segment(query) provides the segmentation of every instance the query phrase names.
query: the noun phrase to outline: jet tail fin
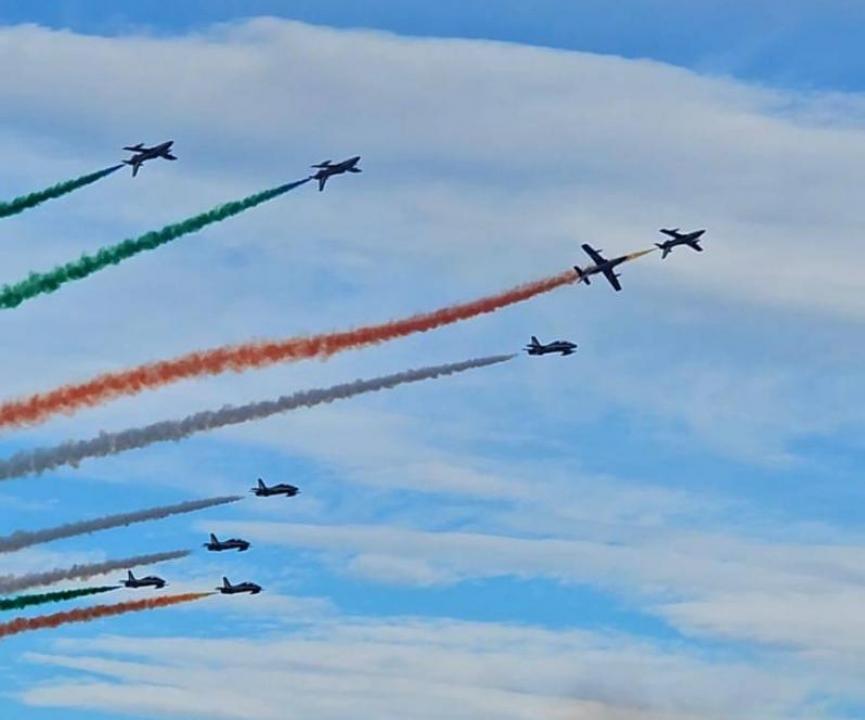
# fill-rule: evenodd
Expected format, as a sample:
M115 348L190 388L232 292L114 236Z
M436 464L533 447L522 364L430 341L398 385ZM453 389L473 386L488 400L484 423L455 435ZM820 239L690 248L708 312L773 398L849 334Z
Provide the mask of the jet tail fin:
M322 177L318 179L318 189L320 192L324 189L327 179L327 177Z
M223 576L222 581L223 579L223 587L227 589L231 588L232 586L230 582L227 577Z
M217 538L213 532L212 534L211 532L210 537L211 542L215 544L219 542L218 541Z
M531 341L533 346L538 346L541 344L536 336L531 336Z
M128 570L128 575L127 579L130 581L134 581L135 579L132 571L130 570Z
M265 484L261 478L258 478L257 485L258 483L258 488L263 490L267 488L266 487Z

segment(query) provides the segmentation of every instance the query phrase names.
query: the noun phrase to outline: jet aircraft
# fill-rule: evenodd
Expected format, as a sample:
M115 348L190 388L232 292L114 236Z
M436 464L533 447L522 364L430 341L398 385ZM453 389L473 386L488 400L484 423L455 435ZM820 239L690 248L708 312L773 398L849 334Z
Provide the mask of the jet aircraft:
M327 179L332 176L348 172L355 173L359 173L363 171L356 166L360 159L360 156L355 156L344 161L333 164L328 160L310 167L319 169L311 178L318 180L318 188L320 192L324 189Z
M234 585L229 581L227 577L223 577L223 585L216 588L220 593L229 595L247 592L251 594L256 594L260 593L262 589L260 585L250 582L242 582Z
M132 174L135 178L142 164L146 161L160 157L172 161L178 158L170 152L174 141L170 140L151 147L145 147L142 142L132 146L125 146L123 149L134 153L133 157L122 162L132 166Z
M660 232L672 238L661 243L655 243L656 247L662 250L662 259L665 259L671 252L674 247L681 245L686 245L699 252L703 252L703 248L699 245L698 240L706 231L705 229L698 230L686 233L681 233L678 227L671 229L660 229Z
M267 487L260 477L257 482L257 486L251 489L250 492L253 492L256 496L265 497L282 494L289 498L296 495L300 492L297 487L286 483L282 483Z
M581 269L578 265L573 267L576 272L578 277L578 282L584 282L588 285L590 284L589 276L596 274L603 274L616 291L620 291L622 289L618 279L620 275L614 272L614 268L630 259L631 255L620 256L612 259L606 259L601 254L602 250L597 250L585 243L581 247L589 256L595 264Z
M159 589L163 588L167 582L163 579L156 576L148 576L140 578L135 578L131 570L129 570L127 579L119 582L127 588L138 588L150 586Z
M248 541L236 538L232 538L222 541L218 540L215 534L211 533L209 542L202 544L208 551L221 551L225 550L236 549L241 552L248 550L250 544Z
M537 337L531 336L531 342L525 347L525 351L530 355L543 355L557 352L564 356L573 354L578 345L568 341L558 340L545 344L540 343Z

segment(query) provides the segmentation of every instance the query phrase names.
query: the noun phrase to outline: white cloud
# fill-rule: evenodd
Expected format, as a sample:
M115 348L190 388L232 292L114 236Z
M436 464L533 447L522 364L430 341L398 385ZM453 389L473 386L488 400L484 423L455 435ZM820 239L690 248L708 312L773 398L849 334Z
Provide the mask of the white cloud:
M634 643L620 637L518 626L400 618L376 620L344 617L298 629L293 635L259 640L113 637L62 643L53 654L30 654L27 659L50 667L88 673L89 679L53 680L25 693L24 700L32 705L103 709L152 716L206 716L214 712L225 718L341 718L361 707L371 717L535 718L540 716L568 720L684 720L688 718L723 718L733 711L765 717L796 717L796 708L807 706L807 687L798 674L769 674L740 663L711 660L674 650Z

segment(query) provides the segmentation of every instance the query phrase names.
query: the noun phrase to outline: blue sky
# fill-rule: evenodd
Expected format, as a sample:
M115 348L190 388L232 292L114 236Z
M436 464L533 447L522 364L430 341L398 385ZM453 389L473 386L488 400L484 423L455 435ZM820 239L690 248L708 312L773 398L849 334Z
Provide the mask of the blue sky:
M0 523L10 531L246 489L260 476L302 486L293 500L260 500L44 546L3 558L0 575L152 551L195 548L193 557L155 568L176 590L210 589L222 575L262 582L262 594L19 636L1 643L0 708L17 718L212 717L335 719L361 710L369 717L629 718L860 718L865 702L859 677L865 644L859 625L865 557L861 529L864 398L859 190L865 178L865 138L857 4L624 2L611 12L604 3L438 3L354 2L16 3L0 1L0 60L17 71L0 78L5 110L0 127L0 197L9 197L110 164L123 144L173 137L180 162L147 165L134 182L124 173L0 223L0 282L15 281L27 273L301 175L310 162L362 153L364 174L335 179L321 195L312 186L3 314L5 398L121 366L224 343L350 327L476 297L580 263L578 243L589 241L612 254L650 246L660 226L707 227L706 252L647 257L624 268L621 295L601 286L566 288L492 316L330 360L180 384L0 437L2 453L405 368L515 350L532 334L578 341L574 357L535 358L281 417L0 485ZM253 540L248 554L217 558L197 550L210 530Z
M850 0L827 0L818 4L801 0L761 0L733 3L716 0L629 0L612 7L602 0L518 2L511 0L446 0L430 4L392 0L290 0L190 0L168 6L158 1L65 0L36 4L5 0L0 3L0 20L6 23L35 22L49 26L110 35L125 32L184 33L212 24L259 16L273 16L344 28L376 28L407 35L490 39L656 60L712 72L726 73L769 84L817 89L860 90L865 80L865 68L860 57L858 28L865 17L865 8Z

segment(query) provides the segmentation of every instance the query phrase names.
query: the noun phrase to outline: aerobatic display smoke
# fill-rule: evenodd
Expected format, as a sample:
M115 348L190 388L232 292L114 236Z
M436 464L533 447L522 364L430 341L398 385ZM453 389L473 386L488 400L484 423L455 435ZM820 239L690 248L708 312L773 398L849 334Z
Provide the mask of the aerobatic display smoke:
M36 206L48 200L58 198L101 179L121 168L123 164L119 164L72 180L59 183L46 189L15 198L8 202L0 202L0 218L11 216Z
M242 496L224 496L208 499L188 501L172 505L156 507L134 512L103 516L95 519L66 524L38 531L18 531L6 536L0 536L0 553L13 552L30 546L64 538L67 538L132 524L165 518L171 516L235 502L242 499Z
M158 596L160 597L118 603L109 605L99 605L30 618L18 618L6 623L0 623L0 638L9 636L29 631L52 628L71 623L80 623L123 614L160 608L191 602L213 595L213 592L203 592Z
M11 575L0 576L0 593L7 593L18 592L34 587L47 585L66 580L83 580L116 570L124 570L146 565L154 564L188 556L192 552L186 549L166 552L149 554L104 561L99 563L79 564L64 568L26 574L17 576Z
M98 405L117 397L134 395L149 389L157 388L186 379L232 371L238 372L279 363L315 358L323 359L344 351L368 346L430 330L501 309L575 282L578 276L572 269L562 273L516 287L495 295L394 321L339 332L267 342L256 342L191 353L177 358L139 366L128 370L103 374L85 382L65 385L53 390L0 404L0 426L33 424L59 413L70 414L79 409Z
M14 598L0 599L0 611L23 609L30 606L70 600L111 591L119 588L113 585L77 589L19 596Z
M449 364L419 368L381 377L350 382L322 389L307 390L268 401L263 401L240 406L226 406L217 410L200 412L179 420L166 421L113 433L103 433L89 440L65 443L58 446L19 453L0 463L0 479L36 474L64 465L76 465L84 459L112 455L166 441L178 441L196 433L264 418L303 407L311 407L371 392L394 388L400 385L444 376L501 363L512 359L515 355L498 355Z
M180 222L166 226L159 231L152 231L133 239L127 239L115 245L102 248L92 255L83 255L78 259L43 273L32 273L25 279L17 283L0 287L0 308L12 308L33 297L55 291L68 282L82 279L96 272L121 262L142 252L154 249L188 234L198 231L211 224L222 221L279 196L309 181L307 178L258 193L239 201L230 202Z

